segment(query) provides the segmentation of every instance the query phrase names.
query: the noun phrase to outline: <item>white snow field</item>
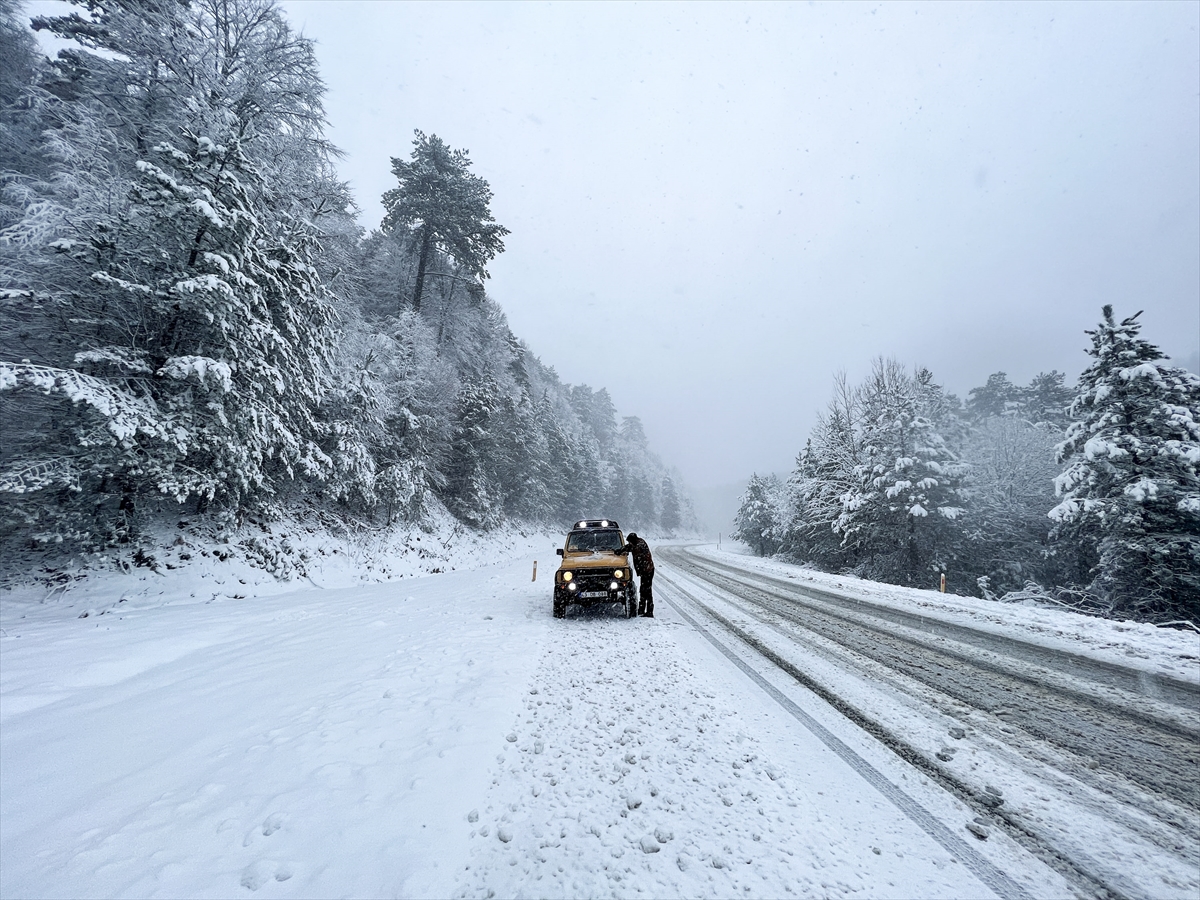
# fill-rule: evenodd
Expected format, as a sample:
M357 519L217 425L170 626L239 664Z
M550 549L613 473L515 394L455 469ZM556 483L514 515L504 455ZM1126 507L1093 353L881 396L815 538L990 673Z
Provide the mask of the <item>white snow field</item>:
M509 563L376 584L331 588L246 585L246 597L197 589L197 576L82 582L55 598L13 591L0 605L0 894L4 897L444 897L781 897L1059 897L1079 894L1065 879L998 831L977 842L964 827L972 815L960 802L814 697L775 681L811 725L735 664L664 598L654 619L626 620L597 609L551 618L552 542L530 553L532 539L514 538ZM1143 636L1138 651L1152 656L1152 638ZM535 555L542 573L530 582Z

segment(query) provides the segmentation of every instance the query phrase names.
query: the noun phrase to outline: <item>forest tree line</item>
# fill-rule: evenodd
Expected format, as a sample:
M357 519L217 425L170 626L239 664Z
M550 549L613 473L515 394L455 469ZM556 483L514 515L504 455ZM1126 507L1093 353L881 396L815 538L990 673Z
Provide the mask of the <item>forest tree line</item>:
M398 184L382 198L388 214L378 230L363 232L347 185L337 177L338 150L327 140L322 85L312 42L295 33L270 0L89 0L67 15L34 18L31 25L72 43L47 60L14 0L0 0L0 494L0 546L100 549L134 543L159 516L201 515L228 522L306 510L381 524L419 520L439 501L465 524L488 529L509 518L563 526L584 513L610 515L643 529L671 531L691 523L690 502L649 446L637 417L619 417L606 390L565 384L518 339L483 288L487 262L502 250L506 230L491 219L489 185L471 172L468 154L418 131L410 155L391 160Z
M951 591L991 598L1057 603L1088 612L1157 622L1200 621L1200 376L1170 365L1159 349L1140 337L1140 314L1118 321L1107 305L1097 329L1090 331L1092 362L1072 389L1058 371L1040 374L1027 385L1013 385L1003 371L992 375L963 402L940 387L926 368L909 371L893 360L877 360L870 375L858 386L838 375L833 396L787 478L754 475L741 500L733 534L762 556L775 554L819 568L902 585L936 588L944 572Z

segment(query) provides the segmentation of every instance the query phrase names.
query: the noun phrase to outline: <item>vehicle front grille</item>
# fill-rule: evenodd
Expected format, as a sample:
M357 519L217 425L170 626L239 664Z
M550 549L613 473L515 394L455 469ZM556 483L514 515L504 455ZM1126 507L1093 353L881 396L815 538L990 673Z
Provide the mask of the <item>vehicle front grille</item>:
M609 586L613 580L613 575L611 570L603 572L577 572L575 579L579 586L578 591L587 591L608 590Z

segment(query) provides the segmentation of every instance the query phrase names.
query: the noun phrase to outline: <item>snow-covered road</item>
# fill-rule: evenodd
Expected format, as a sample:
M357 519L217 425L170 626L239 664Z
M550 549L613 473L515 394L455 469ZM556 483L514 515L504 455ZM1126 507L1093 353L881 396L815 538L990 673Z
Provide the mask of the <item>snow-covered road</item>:
M674 563L665 580L667 589L698 610L697 616L773 669L783 670L965 801L980 815L974 821L991 836L1004 830L1087 892L1136 897L1195 897L1200 890L1200 805L1195 774L1200 763L1200 643L1196 636L1138 626L867 583L705 550L667 549L663 555Z
M497 756L495 782L476 826L465 896L682 896L686 897L785 896L961 897L994 895L983 882L811 732L807 731L734 667L666 603L655 620L626 621L601 614L570 615L546 649L505 746ZM1003 854L1010 865L1020 853L1009 846ZM1042 871L1041 888L1058 882Z
M990 820L985 841L971 835L980 812L922 767L912 765L728 632L722 632L678 585L691 576L667 564L658 618L628 620L591 611L553 620L546 576L531 584L529 561L370 586L200 601L183 589L138 595L102 607L82 593L47 603L8 598L0 617L0 896L923 896L1068 896L1078 887ZM886 686L906 722L929 718L905 692ZM997 781L1011 806L1026 781Z

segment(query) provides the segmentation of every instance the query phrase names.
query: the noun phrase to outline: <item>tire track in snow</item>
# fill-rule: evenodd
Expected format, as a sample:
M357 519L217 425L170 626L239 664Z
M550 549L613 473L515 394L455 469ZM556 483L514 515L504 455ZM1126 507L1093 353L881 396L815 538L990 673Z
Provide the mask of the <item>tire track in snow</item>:
M1183 681L1165 674L1154 674L1031 642L1015 637L892 606L849 593L844 594L751 568L740 568L725 562L689 553L678 547L663 548L663 555L674 565L697 572L703 571L706 581L713 575L723 576L743 586L783 595L796 602L807 604L816 601L851 614L859 620L866 618L901 626L977 648L985 652L997 652L1028 667L1056 671L1079 682L1111 687L1137 698L1135 703L1123 702L1117 707L1123 712L1137 716L1144 711L1152 725L1160 725L1162 719L1137 705L1148 698L1156 698L1181 709L1194 710L1200 706L1200 683Z
M987 682L974 691L937 691L946 678L1011 679L1013 663L994 656L1009 645L1044 656L1055 652L982 631L974 635L982 661L964 655L959 666L935 664L943 623L931 617L928 630L914 636L897 621L891 630L876 623L871 639L852 618L855 611L869 622L884 607L866 600L860 607L852 597L840 597L842 629L826 622L828 591L805 596L809 587L716 563L676 553L669 554L693 589L710 594L737 624L694 596L688 597L740 638L896 753L982 812L1011 837L1088 893L1131 897L1193 896L1196 882L1196 817L1175 799L1145 792L1137 782L1164 780L1149 773L1134 781L1123 781L1118 773L1140 765L1149 769L1157 758L1122 745L1150 739L1152 749L1191 757L1192 763L1180 763L1181 786L1171 792L1181 797L1195 797L1194 780L1181 775L1195 768L1195 744L1176 736L1195 733L1195 711L1147 698L1128 696L1133 670L1123 670L1126 686L1103 689L1067 682L1039 669L1015 673L1031 682L1029 698L1016 682L1009 684L1011 699L994 719L989 718ZM926 733L909 720L876 706L856 689L811 674L788 648L792 644L827 660L832 665L869 681L874 663L885 667L873 677L889 680L917 704L946 713L972 735L977 729L994 740L978 739L968 772L939 754L936 761ZM1011 707L1028 708L1043 693L1054 697L1057 704L1074 703L1100 717L1130 717L1123 728L1109 727L1109 741L1092 758L1043 729L1019 730L1026 722L1002 715ZM1013 775L1022 800L991 810L973 761L981 759L994 776ZM1066 665L1075 679L1090 673L1106 684L1120 667L1066 654ZM1070 726L1069 715L1041 714L1041 721ZM1126 759L1111 771L1103 762L1125 750ZM1180 682L1172 702L1192 687ZM758 629L758 622L777 635L777 642ZM909 641L907 656L891 647ZM1146 731L1173 739L1153 742ZM971 629L956 625L956 640ZM1151 678L1153 688L1163 688L1164 679ZM663 579L670 586L674 572L668 569ZM1085 823L1100 827L1103 839Z
M1032 900L1023 888L976 851L858 754L771 684L676 603L666 598L674 610L782 707L858 773L862 777L1000 897L1010 900ZM712 611L698 603L712 616Z
M779 616L921 682L943 694L999 716L1025 732L1087 760L1091 757L1104 769L1171 802L1198 809L1200 790L1192 776L1200 759L1194 711L1200 695L1189 695L1190 686L1157 678L1155 687L1164 693L1173 684L1172 698L1183 698L1178 716L1152 715L1151 702L1126 690L1118 695L1096 695L1070 683L1060 683L1043 667L1014 662L1007 650L1020 651L1029 647L992 636L968 653L963 644L931 640L928 629L903 630L876 609L839 610L829 605L829 592L817 592L807 598L808 589L792 585L770 586L751 576L736 580L689 559L674 561L691 574L763 610ZM960 642L969 629L959 627L954 635ZM1087 671L1109 675L1113 666ZM917 619L911 615L906 623L911 629ZM1189 710L1192 723L1174 720L1186 717ZM972 644L982 641L977 633Z

